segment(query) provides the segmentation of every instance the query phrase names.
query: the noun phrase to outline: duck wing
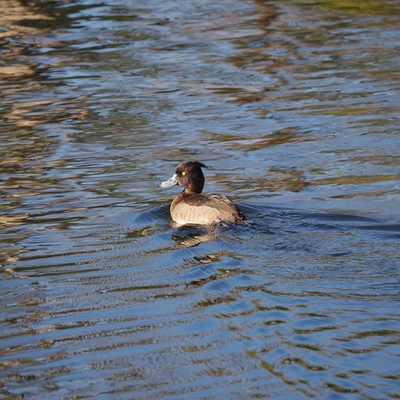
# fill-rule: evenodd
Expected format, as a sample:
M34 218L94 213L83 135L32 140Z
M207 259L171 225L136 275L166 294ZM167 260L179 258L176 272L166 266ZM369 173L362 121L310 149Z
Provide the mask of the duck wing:
M215 210L219 211L219 219L222 221L243 221L246 219L243 213L238 206L234 203L227 197L223 195L215 193L202 193L189 196L185 200L186 204L192 207L204 207Z

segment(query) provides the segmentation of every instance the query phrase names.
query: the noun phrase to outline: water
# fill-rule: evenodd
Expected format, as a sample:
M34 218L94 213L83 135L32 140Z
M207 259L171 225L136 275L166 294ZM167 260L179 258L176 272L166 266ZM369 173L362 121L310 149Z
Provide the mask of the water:
M378 399L399 397L399 193L399 6L394 2L279 1L165 2L105 2L83 1L29 5L10 0L0 5L1 87L1 289L0 394L5 398L208 398L275 398ZM224 193L236 200L250 221L240 226L176 227L169 222L168 206L177 191L159 189L158 183L170 177L177 163L195 158L211 167L206 172L206 190Z

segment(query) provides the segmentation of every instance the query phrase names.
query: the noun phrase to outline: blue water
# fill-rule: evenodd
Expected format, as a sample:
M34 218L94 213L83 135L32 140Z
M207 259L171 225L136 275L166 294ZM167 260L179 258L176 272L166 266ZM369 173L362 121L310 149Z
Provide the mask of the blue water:
M11 1L0 6L0 38L2 45L0 129L1 166L0 241L1 282L0 393L5 398L187 399L244 398L386 399L399 397L399 268L399 122L398 6L392 2L274 1L268 3L245 1L200 2L97 2L79 0L73 3L25 4ZM207 164L205 191L227 194L239 204L249 221L239 225L177 227L170 222L169 205L180 189L161 190L157 184L170 177L179 161L198 160Z

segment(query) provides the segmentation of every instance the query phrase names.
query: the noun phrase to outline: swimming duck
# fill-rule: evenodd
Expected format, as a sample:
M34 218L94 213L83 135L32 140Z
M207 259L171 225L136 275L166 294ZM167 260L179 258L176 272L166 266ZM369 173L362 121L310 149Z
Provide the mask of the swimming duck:
M205 225L212 224L216 222L240 222L246 219L240 208L224 195L212 193L202 193L205 181L202 168L208 168L203 164L196 161L184 162L178 165L172 178L160 184L162 188L171 187L177 185L184 187L184 189L172 202L170 208L171 218L177 223L181 225L186 224L201 224Z

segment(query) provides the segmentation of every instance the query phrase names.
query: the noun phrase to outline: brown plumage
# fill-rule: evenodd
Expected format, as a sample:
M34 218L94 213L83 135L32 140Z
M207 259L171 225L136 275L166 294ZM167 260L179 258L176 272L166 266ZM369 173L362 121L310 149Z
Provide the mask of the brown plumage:
M171 218L178 224L201 224L206 225L218 222L237 222L244 221L245 217L240 208L229 199L221 194L210 193L202 194L205 181L203 173L201 168L208 168L203 164L196 161L189 161L178 165L173 176L170 180L164 182L159 186L164 187L170 187L176 185L183 186L184 190L173 201L170 207Z

